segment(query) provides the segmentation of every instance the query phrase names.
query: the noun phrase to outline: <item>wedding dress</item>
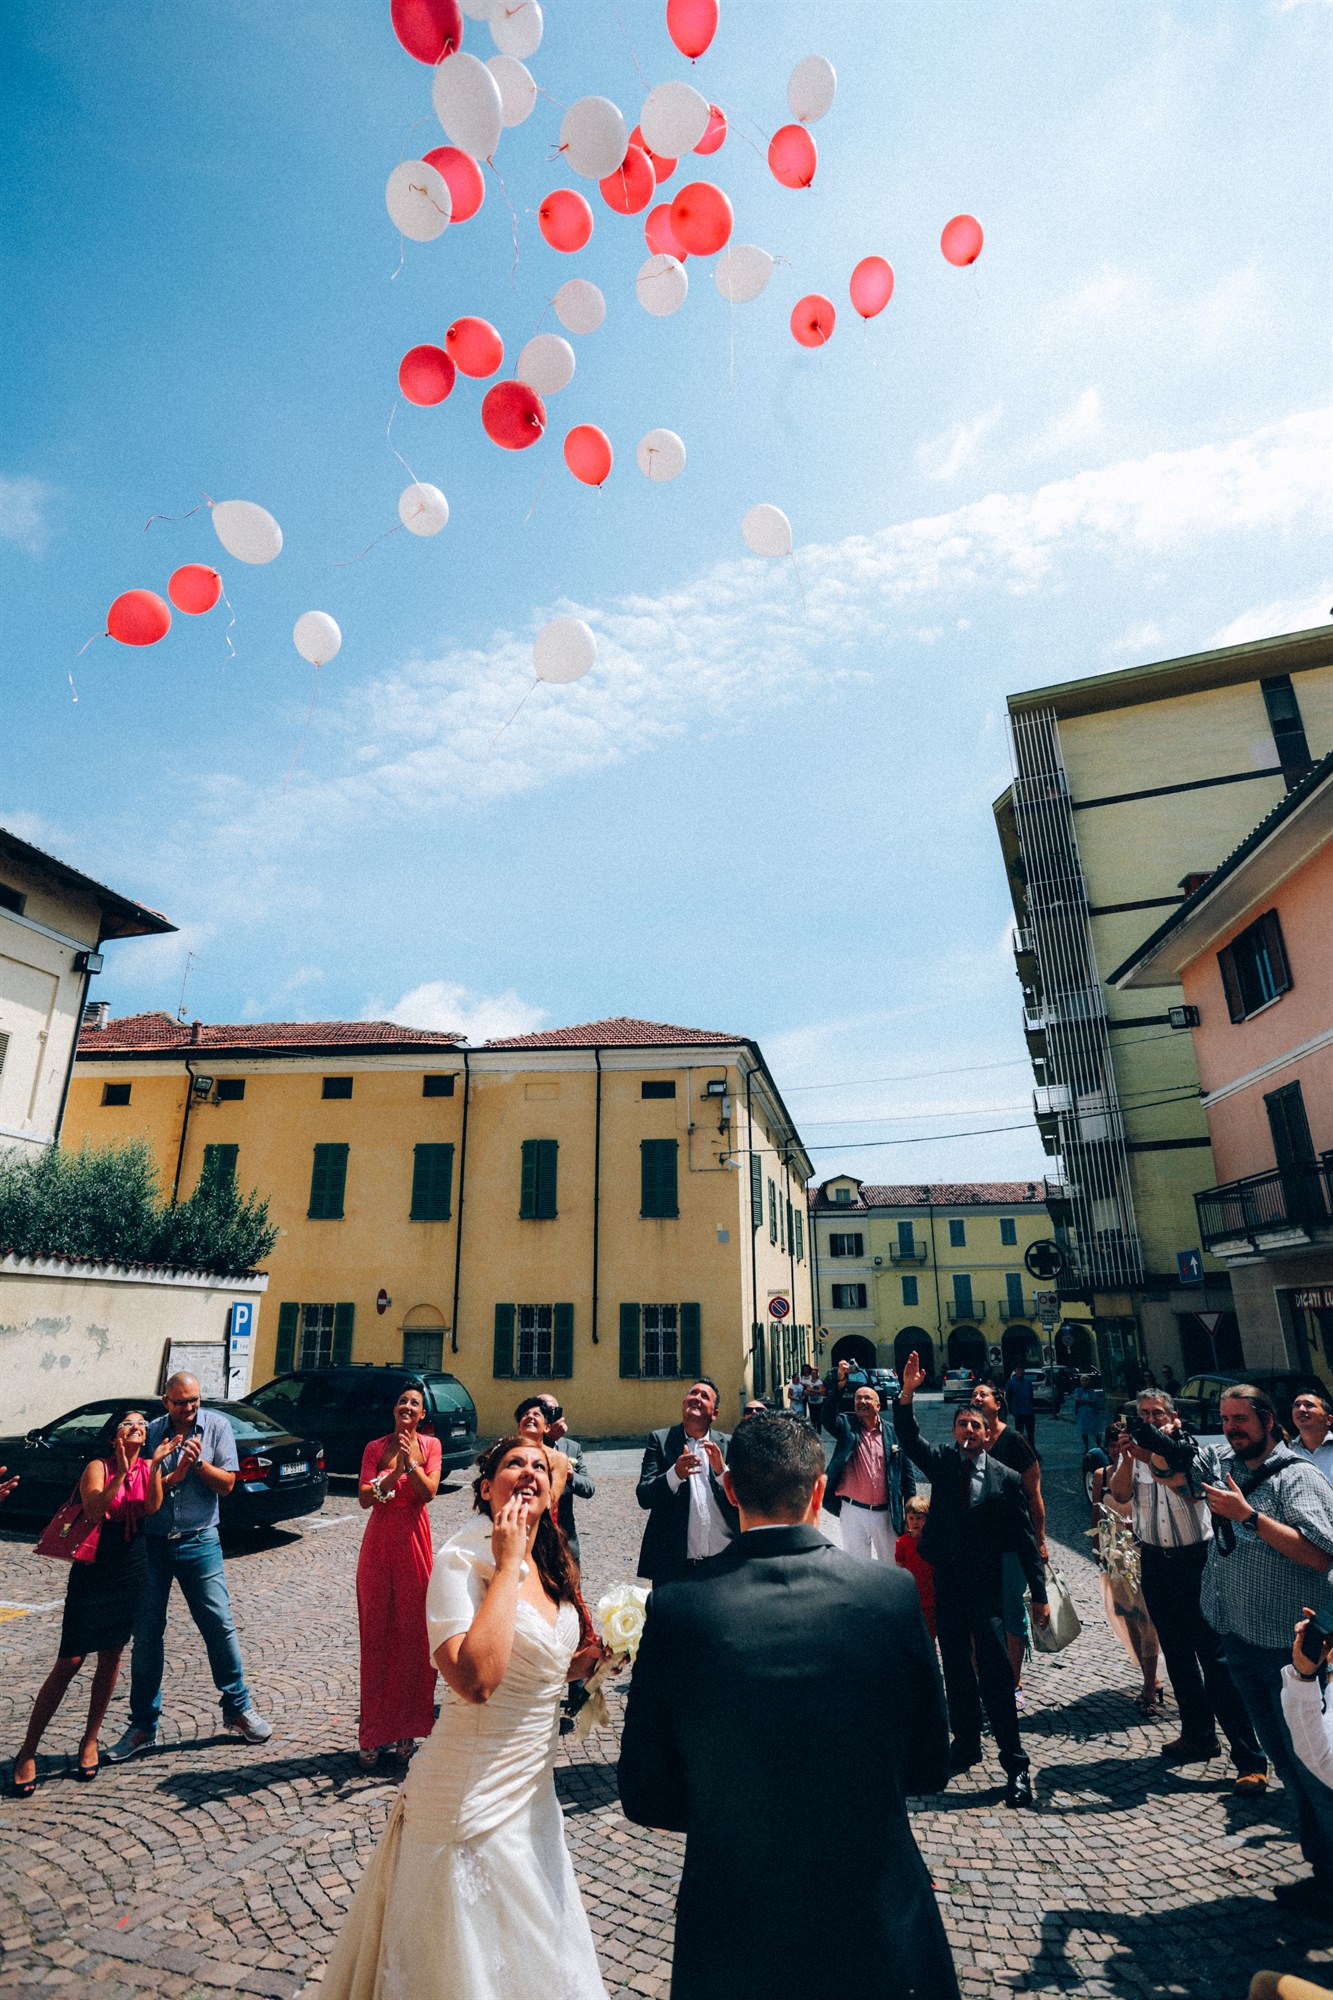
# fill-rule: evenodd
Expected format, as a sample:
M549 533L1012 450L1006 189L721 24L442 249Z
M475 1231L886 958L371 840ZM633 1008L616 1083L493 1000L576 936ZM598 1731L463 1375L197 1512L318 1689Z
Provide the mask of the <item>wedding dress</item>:
M607 2000L568 1851L553 1776L560 1700L580 1632L575 1607L562 1603L553 1627L533 1605L519 1599L511 1658L503 1679L486 1704L467 1704L441 1683L442 1707L433 1731L414 1759L375 1854L356 1892L320 1989L323 2000L511 2000L524 1993L550 2000ZM438 1549L426 1598L431 1654L446 1640L468 1630L494 1574L490 1520L478 1517Z

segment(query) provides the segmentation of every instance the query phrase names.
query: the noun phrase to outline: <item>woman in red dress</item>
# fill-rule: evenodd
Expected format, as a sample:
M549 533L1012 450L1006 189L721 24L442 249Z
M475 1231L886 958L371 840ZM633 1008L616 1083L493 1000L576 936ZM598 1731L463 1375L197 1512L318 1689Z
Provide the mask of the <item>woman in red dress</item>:
M357 1566L357 1596L360 1637L359 1763L364 1770L375 1768L381 1749L392 1746L400 1762L410 1758L417 1739L428 1736L433 1729L436 1670L430 1654L425 1605L433 1551L427 1507L438 1491L443 1451L437 1437L418 1434L425 1408L424 1391L411 1385L403 1390L394 1408L396 1433L371 1442L364 1451L359 1484L360 1505L371 1512Z

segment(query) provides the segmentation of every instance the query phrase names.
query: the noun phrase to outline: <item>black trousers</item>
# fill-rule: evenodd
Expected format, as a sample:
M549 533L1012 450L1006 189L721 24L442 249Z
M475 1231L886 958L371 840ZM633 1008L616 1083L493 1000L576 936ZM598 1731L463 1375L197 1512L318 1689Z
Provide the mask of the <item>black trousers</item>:
M936 1568L936 1616L950 1724L955 1743L965 1754L979 1750L983 1706L1005 1772L1027 1771L1030 1763L1020 1740L1013 1672L1006 1641L998 1576L993 1591L978 1590L975 1578L952 1579Z
M1145 1605L1156 1628L1180 1716L1181 1737L1193 1746L1209 1742L1219 1725L1229 1741L1233 1761L1240 1772L1266 1769L1266 1757L1222 1653L1222 1640L1205 1619L1200 1608L1201 1579L1209 1555L1206 1542L1174 1550L1141 1544L1141 1586Z
M1017 1430L1035 1450L1035 1413L1029 1413L1022 1415L1014 1415L1011 1420Z

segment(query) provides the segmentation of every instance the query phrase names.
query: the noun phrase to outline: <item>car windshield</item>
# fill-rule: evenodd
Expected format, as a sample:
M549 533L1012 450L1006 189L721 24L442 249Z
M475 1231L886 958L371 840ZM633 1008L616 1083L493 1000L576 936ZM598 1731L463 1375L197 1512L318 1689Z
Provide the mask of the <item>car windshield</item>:
M232 1402L209 1402L205 1406L218 1412L227 1419L238 1444L260 1442L286 1434L288 1427L251 1404Z
M301 1386L299 1380L279 1378L253 1391L246 1401L246 1408L260 1411L288 1426L295 1419Z
M474 1408L472 1397L461 1384L454 1380L435 1377L429 1383L437 1409L441 1411L453 1410L471 1412Z
M111 1418L113 1409L108 1405L101 1405L73 1413L47 1427L44 1434L53 1444L85 1444L98 1437ZM146 1414L151 1415L151 1409L146 1407Z

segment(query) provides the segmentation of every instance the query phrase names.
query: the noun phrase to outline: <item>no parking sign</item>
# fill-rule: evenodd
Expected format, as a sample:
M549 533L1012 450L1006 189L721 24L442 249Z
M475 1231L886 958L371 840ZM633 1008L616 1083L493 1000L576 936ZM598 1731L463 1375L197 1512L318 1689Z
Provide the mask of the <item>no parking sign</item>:
M791 1302L785 1295L771 1295L768 1303L769 1317L774 1320L781 1321L788 1317L791 1311Z

